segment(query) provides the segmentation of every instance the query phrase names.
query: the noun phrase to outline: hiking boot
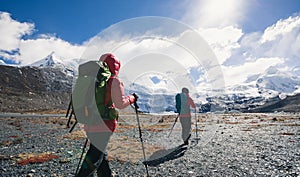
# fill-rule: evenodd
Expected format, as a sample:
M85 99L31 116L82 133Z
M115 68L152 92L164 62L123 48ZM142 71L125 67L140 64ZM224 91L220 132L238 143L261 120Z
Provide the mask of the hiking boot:
M186 139L185 141L184 139L184 145L188 145L190 143L188 142L191 136L191 134L189 134L189 135Z

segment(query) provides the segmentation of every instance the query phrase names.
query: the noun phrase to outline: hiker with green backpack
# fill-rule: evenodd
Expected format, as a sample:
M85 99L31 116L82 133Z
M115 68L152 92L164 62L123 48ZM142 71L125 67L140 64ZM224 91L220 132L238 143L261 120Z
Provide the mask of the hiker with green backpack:
M119 78L117 77L121 66L120 61L112 53L108 53L101 56L98 62L94 65L88 62L79 66L79 75L72 94L72 100L76 118L78 122L84 124L84 129L90 142L90 146L87 152L80 169L76 176L81 177L93 176L93 172L96 170L99 177L107 177L112 176L112 172L109 166L108 158L106 148L110 138L117 126L118 112L115 108L123 109L132 104L136 103L138 98L136 94L125 96L123 84ZM87 85L92 85L91 88L87 88ZM98 69L93 69L95 67ZM100 73L99 67L101 71Z
M189 138L191 137L191 114L190 107L194 108L195 110L196 106L193 100L189 95L189 91L186 87L182 88L182 92L177 94L175 97L176 105L176 111L179 115L177 116L179 116L182 128L182 132L181 136L184 143L182 144L187 145L188 145Z

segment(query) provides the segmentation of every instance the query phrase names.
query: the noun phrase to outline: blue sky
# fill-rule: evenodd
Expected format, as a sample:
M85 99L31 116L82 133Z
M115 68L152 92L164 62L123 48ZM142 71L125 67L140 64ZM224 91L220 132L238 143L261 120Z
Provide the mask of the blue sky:
M193 4L193 0L189 1L179 0L146 0L142 1L138 0L133 0L125 1L119 0L107 1L91 0L87 1L83 0L74 0L70 1L52 0L41 1L35 0L1 0L0 12L1 11L10 13L12 18L20 22L27 22L34 23L35 27L35 32L29 37L33 38L40 34L53 34L60 38L69 42L79 44L85 41L111 25L130 18L145 16L163 16L181 20L183 16L189 10L187 4ZM261 31L270 25L282 18L286 18L294 13L299 12L300 6L300 1L294 0L250 0L243 21L240 25L245 32L257 31Z
M270 68L274 67L283 72L288 72L295 76L300 77L300 1L296 0L146 0L142 1L138 0L118 0L108 1L90 0L86 1L80 0L47 0L43 1L33 0L1 0L0 7L0 62L13 63L21 65L26 65L41 59L54 52L56 56L64 60L68 60L80 57L86 46L95 36L111 26L128 19L146 16L155 16L171 18L188 25L199 32L214 52L222 69L227 84L238 84L266 71ZM134 51L137 45L123 51ZM138 47L146 50L148 45Z
M55 34L59 37L67 41L74 43L81 43L111 25L127 19L142 16L175 16L172 11L171 7L174 3L170 1L148 0L144 1L135 0L125 1L120 0L114 1L107 1L91 0L87 1L81 0L64 1L58 0L49 0L45 1L31 0L27 1L17 0L2 0L0 10L11 14L12 18L21 22L31 22L35 24L36 31L35 35L48 33Z

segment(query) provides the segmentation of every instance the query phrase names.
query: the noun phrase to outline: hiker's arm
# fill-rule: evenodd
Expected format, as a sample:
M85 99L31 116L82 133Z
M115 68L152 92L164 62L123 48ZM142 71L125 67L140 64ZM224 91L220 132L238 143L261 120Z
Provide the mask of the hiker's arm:
M120 109L124 109L125 108L134 102L135 99L133 95L127 96L125 96L124 91L123 83L117 78L114 78L112 82L112 90L111 94L112 100L116 108Z
M192 108L196 108L196 106L193 100L189 97L188 99L189 105L193 106L192 107Z

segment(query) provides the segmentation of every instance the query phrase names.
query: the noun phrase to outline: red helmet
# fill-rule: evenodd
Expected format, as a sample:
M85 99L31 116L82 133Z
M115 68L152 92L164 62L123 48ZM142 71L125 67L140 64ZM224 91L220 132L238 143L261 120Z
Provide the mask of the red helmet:
M121 65L120 60L116 58L113 54L109 53L105 53L107 54L103 54L100 58L99 60L105 62L108 66L111 73L115 75L118 75Z

